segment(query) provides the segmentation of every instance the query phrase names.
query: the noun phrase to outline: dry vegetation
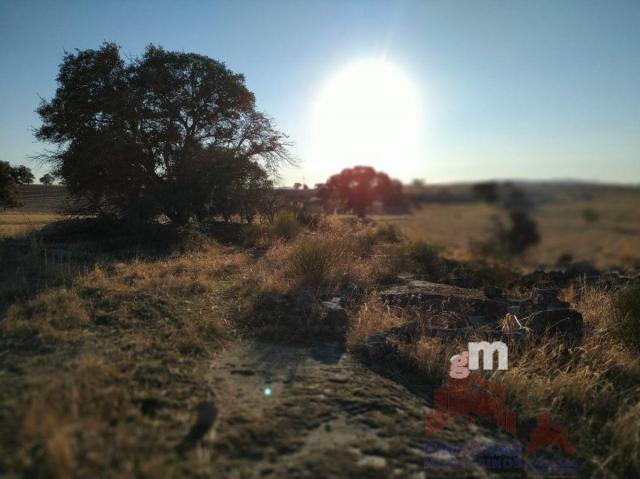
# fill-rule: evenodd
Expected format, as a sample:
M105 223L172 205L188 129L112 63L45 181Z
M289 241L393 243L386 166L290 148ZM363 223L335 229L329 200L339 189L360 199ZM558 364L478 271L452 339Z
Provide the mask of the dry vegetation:
M3 241L1 285L0 421L4 424L0 433L0 471L12 471L8 477L95 477L100 471L111 470L111 477L169 477L206 475L206 460L200 453L185 462L174 448L187 431L196 404L211 394L201 378L215 352L239 330L255 332L262 326L299 313L295 302L308 296L319 299L350 292L347 346L357 354L370 336L409 321L411 312L383 304L373 293L404 271L437 278L442 268L437 249L424 242L403 239L397 228L381 223L355 222L329 217L303 227L292 214L281 215L269 226L246 226L243 247L223 246L210 239L198 238L196 250L152 254L131 246L125 251L103 251L93 242L58 245L46 244L34 234L16 235ZM543 410L550 409L558 423L568 426L580 457L598 474L627 476L640 468L640 360L637 354L638 290L629 295L580 285L565 290L565 298L584 314L588 331L580 346L569 347L554 338L510 351L510 371L493 374L492 379L504 384L519 421L529 423ZM425 236L463 250L465 234L479 234L492 209L484 205L444 206L425 207L415 218L413 226L402 228L412 236ZM448 358L466 346L419 335L400 347L408 364L422 372L424 379L438 384L446 379ZM553 205L540 216L545 234L562 227L552 221ZM621 245L627 233L612 233L621 254L635 254ZM637 219L622 213L615 219L636 224ZM444 254L465 257L445 247Z
M30 233L38 230L48 223L62 219L62 216L52 213L29 213L19 211L15 212L5 212L0 214L0 238L17 236Z
M544 189L537 193L548 195L533 209L533 216L539 225L542 241L527 254L526 265L545 264L554 266L562 254L570 254L574 261L591 261L597 268L622 267L640 263L640 208L640 191L636 188L595 187L582 189L576 187L563 189L559 187L548 192ZM457 259L469 259L472 255L470 245L487 238L493 215L500 217L503 213L499 208L481 203L428 203L411 215L382 215L374 217L379 221L397 225L411 238L422 239L441 248L443 255ZM596 212L595 216L586 215L585 211Z
M640 467L640 359L636 343L640 337L636 328L640 320L640 286L632 286L617 292L577 284L564 291L565 299L585 316L586 334L580 345L570 347L560 338L549 337L543 340L529 341L517 347L511 345L509 353L509 370L483 374L496 383L504 385L511 409L517 412L519 429L527 429L543 411L551 411L554 421L569 428L571 439L578 449L578 457L587 464L590 474L607 477L633 477ZM399 347L407 364L421 371L429 381L439 385L447 380L449 363L448 358L466 349L469 338L452 342L419 335ZM407 321L406 312L399 308L391 308L373 297L362 305L353 317L348 341L352 349L359 350L370 336ZM505 320L504 327L510 327Z
M199 474L199 461L180 461L175 448L188 429L196 403L211 395L203 379L211 356L232 333L229 325L235 311L234 295L241 281L246 255L210 242L196 252L156 257L120 258L95 251L88 256L87 245L73 244L65 258L52 261L40 240L25 238L27 245L20 258L3 258L11 271L3 270L0 375L1 402L0 469L17 477L94 477L109 470L112 477L172 477ZM37 273L42 279L37 282L28 281ZM12 243L2 245L17 253Z

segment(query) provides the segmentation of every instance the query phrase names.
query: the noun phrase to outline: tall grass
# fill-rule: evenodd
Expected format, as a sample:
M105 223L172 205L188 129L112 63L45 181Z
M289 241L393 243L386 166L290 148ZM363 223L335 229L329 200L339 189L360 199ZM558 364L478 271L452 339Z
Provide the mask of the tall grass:
M493 372L492 379L504 385L521 422L533 421L544 410L551 410L553 421L569 428L571 441L577 446L580 460L589 463L590 469L606 476L614 474L623 477L631 477L632 471L640 471L640 435L637 421L640 417L638 402L640 398L640 358L625 348L626 340L621 336L610 334L610 326L620 318L619 307L628 304L609 292L591 287L569 288L564 297L584 315L586 327L585 338L579 347L569 348L558 338L549 337L544 341L531 342L519 348L510 348L509 370L505 372Z
M269 233L273 238L288 241L293 240L303 230L303 226L298 221L294 213L290 212L280 212L271 223L269 227Z
M374 286L380 281L390 277L392 270L388 259L384 252L388 245L375 227L362 224L353 226L330 218L319 225L314 232L305 232L290 242L280 241L275 243L255 265L253 271L260 288L264 291L286 293L293 290L303 288L320 295L337 293L346 286L356 287L363 291Z
M613 336L633 352L640 353L640 284L634 284L626 287L615 294L613 298L611 319L609 323L609 328Z

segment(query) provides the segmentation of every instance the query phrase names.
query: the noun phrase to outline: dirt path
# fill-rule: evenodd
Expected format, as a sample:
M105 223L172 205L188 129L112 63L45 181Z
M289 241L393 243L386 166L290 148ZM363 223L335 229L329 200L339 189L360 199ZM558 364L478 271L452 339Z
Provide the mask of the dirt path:
M340 344L330 343L306 347L248 341L236 344L219 355L214 362L209 379L216 398L218 416L212 432L208 436L208 460L218 477L241 478L268 477L373 477L377 478L472 477L488 477L485 470L474 464L461 465L460 460L438 445L447 441L460 444L464 454L492 441L472 424L461 423L433 436L425 436L425 414L428 409L426 401L404 387L373 372L342 350ZM433 457L439 460L438 467L424 469L425 443Z

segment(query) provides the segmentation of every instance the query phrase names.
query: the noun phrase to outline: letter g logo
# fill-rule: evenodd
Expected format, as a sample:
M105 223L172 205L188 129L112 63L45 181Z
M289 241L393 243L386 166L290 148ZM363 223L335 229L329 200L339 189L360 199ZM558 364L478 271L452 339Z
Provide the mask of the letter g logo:
M470 373L468 366L467 368L468 362L469 354L466 350L463 353L452 356L451 361L450 359L451 364L449 374L450 377L456 379L463 379L468 377Z

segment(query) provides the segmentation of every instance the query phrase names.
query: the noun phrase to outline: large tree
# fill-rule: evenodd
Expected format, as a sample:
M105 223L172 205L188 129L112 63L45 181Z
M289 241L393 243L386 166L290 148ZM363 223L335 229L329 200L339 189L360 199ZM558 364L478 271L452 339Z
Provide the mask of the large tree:
M53 100L43 101L38 110L43 123L37 132L38 139L55 144L57 148L46 156L54 165L54 174L62 179L71 194L83 199L89 211L114 215L136 221L146 221L163 212L177 224L183 224L191 218L223 213L219 193L229 185L249 184L257 169L271 173L279 163L287 160L285 136L273 127L270 119L256 109L255 98L245 85L244 77L231 71L222 63L198 54L173 52L151 45L140 58L124 60L115 44L105 43L100 49L79 51L65 55L57 78L58 87Z

